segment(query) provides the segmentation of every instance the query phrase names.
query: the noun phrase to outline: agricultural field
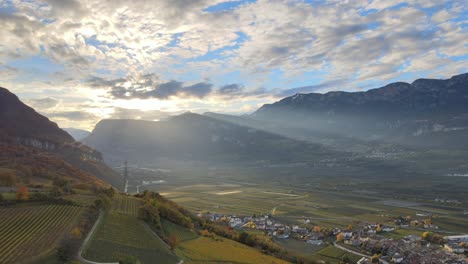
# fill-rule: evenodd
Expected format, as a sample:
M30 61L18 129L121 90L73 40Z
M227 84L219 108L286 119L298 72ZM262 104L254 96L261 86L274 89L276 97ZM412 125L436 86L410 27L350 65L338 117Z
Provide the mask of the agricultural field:
M112 211L118 213L133 216L137 217L138 213L138 209L141 204L141 200L137 198L118 194L113 197L112 202Z
M91 240L86 246L83 255L85 259L98 262L117 262L122 256L133 256L139 259L143 264L148 263L154 263L155 258L162 263L178 263L178 258L173 254L165 243L151 231L151 229L143 222L136 217L139 200L135 198L121 195L116 195L113 200L112 208L103 218Z
M354 263L361 259L361 257L350 253L330 245L330 246L327 247L317 252L312 255L311 259L318 260L327 261L327 263L334 264L339 264L343 257L346 256L350 259L352 263Z
M33 260L37 258L51 253L64 234L68 233L85 209L77 206L55 205L30 205L18 207L0 209L0 263L15 263L19 261Z
M178 242L182 242L194 239L198 237L198 235L193 231L175 224L167 220L163 219L161 219L161 223L165 234L167 238L168 237L172 235L176 235Z
M263 254L256 249L246 246L235 241L217 236L213 238L199 236L195 232L162 219L161 223L166 236L176 235L179 244L175 251L176 254L184 260L184 263L225 263L223 262L232 263L287 263L285 261Z
M334 188L331 180L326 181L322 179L314 185L310 184L296 185L290 184L286 185L275 182L257 183L254 178L249 181L235 181L227 177L218 177L200 176L196 179L174 175L163 184L149 188L195 212L213 212L234 215L271 214L275 218L287 224L303 224L304 217L311 221L310 226L317 225L325 228L344 227L353 222L374 223L393 225L394 218L399 216L417 218L416 213L432 213L434 224L439 225L441 233L468 233L468 215L462 215L465 209L463 206L434 204L433 199L418 199L401 195L396 198L394 194L390 195L362 189L358 180L340 183L346 190L340 190ZM370 185L368 181L362 181L362 186Z
M246 264L269 263L274 263L278 264L283 263L288 263L288 262L263 254L257 250L231 240L215 236L215 238L203 237L182 242L176 250L176 253L184 259L184 263L200 264L205 263L242 263Z

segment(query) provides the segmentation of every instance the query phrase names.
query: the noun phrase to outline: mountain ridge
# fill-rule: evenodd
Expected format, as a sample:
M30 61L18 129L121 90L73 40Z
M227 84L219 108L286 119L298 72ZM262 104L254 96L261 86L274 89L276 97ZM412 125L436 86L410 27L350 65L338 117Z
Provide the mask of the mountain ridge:
M105 185L104 181L115 186L120 186L120 176L107 166L103 161L102 154L94 149L86 145L74 140L72 136L65 131L59 128L57 124L51 121L46 117L38 113L32 108L20 101L18 97L5 88L0 88L0 145L2 152L0 165L7 167L19 165L22 167L28 167L28 170L49 170L54 173L64 176L71 176L78 180L84 180L87 182L98 182L102 185ZM63 164L62 168L57 164ZM79 175L86 175L82 177Z

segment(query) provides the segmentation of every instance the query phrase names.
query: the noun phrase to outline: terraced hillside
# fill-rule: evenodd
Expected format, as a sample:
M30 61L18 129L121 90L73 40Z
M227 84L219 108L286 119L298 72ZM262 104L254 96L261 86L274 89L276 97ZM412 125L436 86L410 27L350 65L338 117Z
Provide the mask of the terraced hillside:
M166 244L158 237L140 220L136 216L136 210L139 200L135 198L121 195L116 195L113 200L112 209L105 215L96 232L84 251L83 257L88 260L100 262L116 262L124 256L133 256L140 260L143 264L148 263L152 263L156 260L160 263L179 263L178 258L171 252Z
M19 207L0 209L0 263L16 263L19 261L33 260L37 257L45 255L52 252L61 238L73 227L80 215L85 209L77 206L55 205L36 205Z

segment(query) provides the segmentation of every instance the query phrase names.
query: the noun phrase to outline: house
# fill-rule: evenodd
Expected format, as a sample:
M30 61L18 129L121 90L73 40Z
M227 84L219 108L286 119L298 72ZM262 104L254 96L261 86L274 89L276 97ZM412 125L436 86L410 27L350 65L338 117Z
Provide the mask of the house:
M323 243L323 241L322 240L308 239L306 242L313 245L322 245Z
M369 258L363 257L358 261L357 260L356 264L371 264L371 262Z
M353 233L351 232L342 232L343 238L344 239L351 239L353 235Z
M382 228L382 231L387 232L391 232L395 230L395 228L393 227L386 227Z
M444 245L444 248L448 250L450 252L459 254L463 254L465 250L463 249L465 248L456 243L448 243Z
M392 258L392 261L395 263L402 263L404 259L404 256L400 255L402 254L396 253L395 253Z

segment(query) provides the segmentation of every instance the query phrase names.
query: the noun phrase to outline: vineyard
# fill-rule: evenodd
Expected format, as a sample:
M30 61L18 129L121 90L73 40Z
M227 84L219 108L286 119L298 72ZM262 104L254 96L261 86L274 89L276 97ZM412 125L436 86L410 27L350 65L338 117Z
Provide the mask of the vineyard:
M102 262L117 262L121 256L136 256L143 264L148 263L155 263L155 259L159 263L178 263L178 259L160 239L148 229L142 221L133 216L125 215L111 211L105 215L103 220L93 238L89 243L83 257L91 261Z
M0 209L0 263L14 263L32 258L49 253L54 249L57 243L64 234L70 230L78 217L84 209L77 206L53 205L43 205L39 206L29 206L13 208Z
M115 195L112 202L112 211L115 212L122 214L133 216L137 216L139 206L140 206L141 201L137 198L132 197L123 195Z

